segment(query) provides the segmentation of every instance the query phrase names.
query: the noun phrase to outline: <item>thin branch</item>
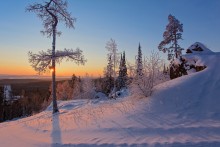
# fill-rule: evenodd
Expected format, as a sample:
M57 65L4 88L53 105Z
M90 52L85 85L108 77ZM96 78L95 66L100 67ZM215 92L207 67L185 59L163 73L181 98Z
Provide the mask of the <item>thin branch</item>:
M74 28L74 24L76 20L76 18L71 17L71 12L70 14L67 10L67 1L59 0L50 0L49 2L45 2L45 4L42 4L36 3L32 5L29 5L26 9L26 11L36 13L39 18L43 21L44 30L42 31L41 31L43 35L48 35L46 36L51 37L52 36L53 26L56 26L58 22L64 22L65 26L69 28ZM55 32L59 35L62 33L60 32Z

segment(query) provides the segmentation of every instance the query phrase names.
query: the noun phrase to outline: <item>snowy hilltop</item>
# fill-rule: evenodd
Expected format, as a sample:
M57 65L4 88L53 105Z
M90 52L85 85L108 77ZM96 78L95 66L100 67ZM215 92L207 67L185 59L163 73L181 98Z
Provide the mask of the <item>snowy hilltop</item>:
M60 112L52 115L52 107L50 106L43 112L30 117L3 123L0 124L0 134L1 146L13 147L14 146L36 146L40 147L53 146L121 146L139 146L144 147L148 146L185 147L192 146L199 147L203 146L220 147L220 89L220 53L215 53L201 44L197 43L189 48L193 52L182 57L188 60L191 59L195 61L195 65L206 66L206 68L199 72L193 72L190 74L165 82L154 87L151 97L145 98L132 93L123 97L113 100L109 100L105 98L90 100L59 101L58 105ZM204 53L195 53L195 47L199 50L203 49Z

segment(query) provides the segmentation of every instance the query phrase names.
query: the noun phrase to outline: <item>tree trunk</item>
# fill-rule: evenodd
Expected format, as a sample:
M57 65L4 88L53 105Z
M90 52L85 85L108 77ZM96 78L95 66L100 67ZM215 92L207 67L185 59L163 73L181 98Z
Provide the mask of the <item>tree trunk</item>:
M52 69L53 67L52 74L52 91L53 107L53 113L59 112L57 105L56 94L56 72L55 59L56 59L55 55L55 51L56 37L56 26L53 26L53 35L52 50Z

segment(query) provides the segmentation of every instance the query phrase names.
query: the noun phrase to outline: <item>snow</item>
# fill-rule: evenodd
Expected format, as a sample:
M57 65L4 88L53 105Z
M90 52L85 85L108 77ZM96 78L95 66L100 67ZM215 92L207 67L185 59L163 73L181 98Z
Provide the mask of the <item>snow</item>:
M213 52L202 43L198 42L195 42L195 43L191 45L188 49L194 54L211 54L215 52ZM203 50L201 51L196 51L196 48L200 48L199 47Z
M59 113L52 115L52 106L50 106L43 112L30 117L25 118L3 123L0 124L0 138L1 146L11 147L16 146L28 147L33 146L41 147L52 146L52 147L67 146L98 146L102 147L121 146L125 147L130 146L146 147L146 146L186 147L190 146L197 147L205 147L207 146L216 147L220 146L220 80L220 53L195 55L199 61L203 61L207 68L200 72L195 73L172 80L166 82L158 85L154 88L152 96L146 98L130 95L128 91L122 92L123 97L113 100L109 100L105 98L88 100L57 101L60 109ZM97 95L105 97L102 93Z

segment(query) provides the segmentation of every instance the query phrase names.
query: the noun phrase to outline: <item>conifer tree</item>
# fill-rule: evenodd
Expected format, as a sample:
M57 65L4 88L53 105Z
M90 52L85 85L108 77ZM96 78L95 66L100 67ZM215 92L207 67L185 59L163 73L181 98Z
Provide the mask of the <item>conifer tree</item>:
M75 89L78 79L75 74L73 74L71 79L70 84L71 88Z
M127 87L127 83L128 77L127 78L128 73L127 75L127 69L125 56L125 52L123 52L123 57L122 68L123 66L122 70L123 84L122 85L123 87Z
M143 69L142 56L142 52L141 47L139 42L138 53L136 61L136 77L137 79L141 79L143 76Z
M106 77L113 77L114 72L113 69L113 63L112 58L110 55L108 58L108 63L106 71Z
M127 70L125 56L125 52L123 52L123 56L121 53L121 57L119 69L119 75L117 81L117 88L119 91L122 87L123 88L127 87L127 78L128 80L127 75Z
M111 58L113 65L113 80L114 78L113 87L114 87L112 91L114 94L112 97L115 98L116 94L116 68L118 65L118 52L117 45L115 41L116 40L111 39L106 43L106 47L105 48L109 51L108 56L108 57L111 56Z
M123 86L123 57L121 53L121 55L119 67L119 73L116 83L117 90L120 90Z
M106 94L109 94L112 90L114 86L114 82L113 73L114 73L113 68L113 61L111 56L108 56L108 63L105 73L105 83L103 89Z
M80 76L79 76L78 80L79 78L79 92L82 93L83 93L83 89L82 80Z
M116 82L117 90L119 90L124 87L126 87L126 77L124 76L127 76L127 69L125 63L124 56L125 58L125 54L126 53L123 53L123 57L121 53L121 58L119 68L119 74ZM125 71L126 69L126 73Z

